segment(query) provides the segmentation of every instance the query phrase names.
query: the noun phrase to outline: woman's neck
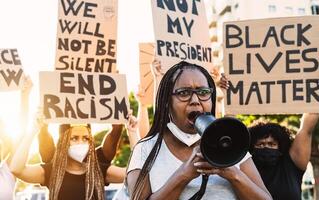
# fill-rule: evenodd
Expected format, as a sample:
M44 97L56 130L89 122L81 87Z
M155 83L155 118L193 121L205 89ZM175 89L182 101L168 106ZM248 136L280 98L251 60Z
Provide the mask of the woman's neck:
M183 162L188 159L191 154L193 150L193 147L196 146L195 144L190 147L189 147L183 143L178 139L168 130L167 129L164 133L164 140L166 145L173 155Z
M80 163L76 161L71 158L68 157L66 171L72 174L78 174L76 175L84 174L86 171L86 167L84 163Z

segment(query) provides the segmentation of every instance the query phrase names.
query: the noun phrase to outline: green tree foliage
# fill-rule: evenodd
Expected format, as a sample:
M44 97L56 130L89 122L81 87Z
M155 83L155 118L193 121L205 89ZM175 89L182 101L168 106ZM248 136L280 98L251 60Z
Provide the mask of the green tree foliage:
M104 130L102 131L101 131L95 134L94 137L94 141L95 147L97 147L101 145L103 141L103 139L105 136L109 131L110 130Z
M114 164L118 166L123 167L127 166L127 165L131 151L127 134L126 129L123 129L122 134L121 140L119 146L118 151L114 160L113 161ZM138 102L134 96L134 95L132 91L129 95L130 108L132 109L134 117L135 116L137 116L138 108ZM150 125L153 121L153 107L149 107L148 109Z
M293 133L296 133L300 125L300 119L301 115L237 115L236 118L237 118L243 122L246 126L250 126L255 120L265 120L285 126L291 130L292 130Z

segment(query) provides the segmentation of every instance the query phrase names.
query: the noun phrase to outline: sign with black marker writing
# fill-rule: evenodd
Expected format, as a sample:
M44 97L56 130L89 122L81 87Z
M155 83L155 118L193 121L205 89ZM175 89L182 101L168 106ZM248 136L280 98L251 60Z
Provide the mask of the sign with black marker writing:
M315 16L306 16L302 17L296 17L252 20L233 22L225 22L224 27L224 61L225 73L229 76L230 82L230 88L227 90L225 108L227 114L266 114L315 112L319 112L319 58L318 54L319 40L318 34L319 24L319 17Z
M57 34L55 69L59 70L78 71L103 73L116 71L117 31L117 8L118 4L117 0L59 0L59 10Z
M68 123L125 123L128 112L129 104L127 93L126 80L125 75L119 74L113 74L107 73L103 74L80 72L55 71L53 72L40 72L40 101L43 108L43 112L47 122Z
M156 42L156 54L161 62L163 69L167 69L182 60L185 60L191 63L195 63L204 67L209 70L213 68L212 61L212 51L209 36L208 24L205 10L204 1L198 0L184 0L180 1L172 0L152 0L152 9L154 30Z
M22 67L21 61L19 57L17 49L0 49L0 90L3 91L7 91L18 90L22 88L24 80L24 73Z
M145 91L145 96L148 105L152 105L153 104L154 96L154 78L151 70L151 66L154 59L154 44L152 43L140 43L139 46L139 54L140 74L140 82L141 86Z

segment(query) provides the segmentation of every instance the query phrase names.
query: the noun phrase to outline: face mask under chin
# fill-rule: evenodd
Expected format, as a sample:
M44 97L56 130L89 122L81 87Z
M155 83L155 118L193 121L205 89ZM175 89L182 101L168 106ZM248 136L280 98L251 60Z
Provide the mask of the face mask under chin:
M201 136L196 133L197 134L191 134L183 132L181 129L179 129L172 121L167 124L167 126L168 128L175 137L180 141L188 146L192 146L195 143L200 140Z
M269 167L275 166L281 158L282 154L278 149L264 148L254 148L254 151L252 155L252 158L255 164L258 168Z

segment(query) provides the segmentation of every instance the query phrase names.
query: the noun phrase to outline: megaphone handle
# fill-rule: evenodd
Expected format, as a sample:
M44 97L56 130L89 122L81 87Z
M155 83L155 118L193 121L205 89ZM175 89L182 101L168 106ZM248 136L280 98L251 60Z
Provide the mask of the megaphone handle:
M192 196L189 200L200 200L204 194L206 190L207 183L208 181L209 175L203 174L202 175L202 181L199 191Z

